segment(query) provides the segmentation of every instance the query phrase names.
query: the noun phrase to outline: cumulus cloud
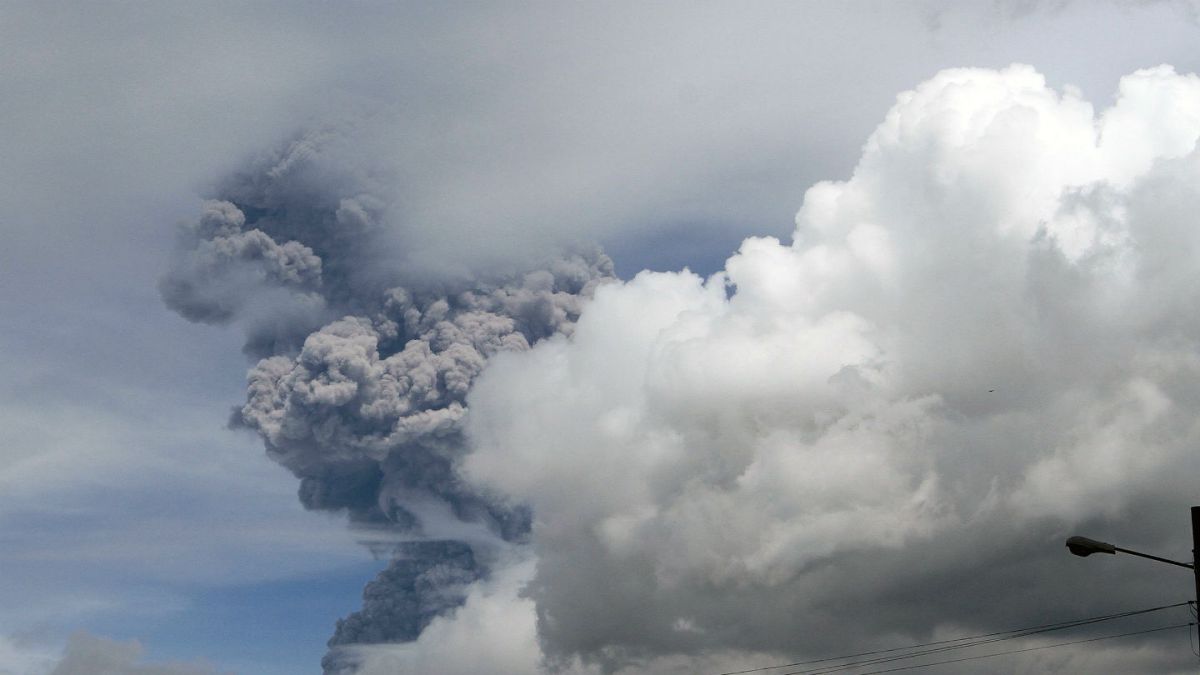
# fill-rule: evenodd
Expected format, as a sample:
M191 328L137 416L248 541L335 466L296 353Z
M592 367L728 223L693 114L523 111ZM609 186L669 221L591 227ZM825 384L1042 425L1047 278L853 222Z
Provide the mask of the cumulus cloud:
M571 334L494 358L467 398L474 451L463 464L470 481L531 506L537 565L526 592L536 610L539 641L549 659L581 658L613 670L647 659L735 650L797 655L927 637L939 627L990 628L1040 623L1049 608L1097 610L1118 601L1145 605L1147 585L1134 579L1083 599L1106 572L1082 582L1061 550L1061 536L1078 526L1119 528L1145 548L1182 551L1196 461L1200 263L1194 214L1200 206L1200 79L1161 65L1123 77L1114 104L1099 112L1071 87L1056 92L1032 67L1016 65L1002 70L949 69L901 95L869 140L849 181L819 183L807 191L790 245L771 238L748 238L719 274L643 273L625 284L601 286Z

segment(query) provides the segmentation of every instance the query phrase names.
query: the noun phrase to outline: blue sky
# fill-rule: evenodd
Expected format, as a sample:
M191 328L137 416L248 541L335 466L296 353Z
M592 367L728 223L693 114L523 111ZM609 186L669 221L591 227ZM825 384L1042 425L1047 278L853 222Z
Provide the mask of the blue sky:
M899 94L951 67L1003 68L1030 63L1056 93L1072 84L1098 112L1113 103L1121 76L1168 62L1181 74L1200 72L1200 9L1194 2L1110 3L1050 2L779 4L632 3L557 7L496 3L432 4L146 4L6 3L0 15L0 229L0 608L0 674L50 673L74 632L144 644L143 664L205 663L218 673L315 673L336 620L361 607L362 586L383 568L337 514L304 511L296 498L297 480L268 458L255 434L227 429L231 409L244 403L247 368L239 327L192 324L165 308L156 284L170 265L178 231L229 176L300 132L351 121L362 134L338 161L387 185L403 221L401 241L430 269L481 269L496 261L580 242L601 244L623 280L647 270L717 273L748 236L773 236L789 241L808 188L820 180L847 180ZM1138 533L1137 523L1118 514L1064 516L1066 522L1103 525L1117 533ZM1168 508L1137 491L1126 514L1167 513ZM517 572L477 591L481 604L519 582ZM558 502L528 485L524 499ZM521 483L497 470L498 490ZM520 431L498 426L488 432L512 440ZM1132 589L1153 588L1153 578L1138 578ZM1151 545L1173 541L1161 533L1147 536Z

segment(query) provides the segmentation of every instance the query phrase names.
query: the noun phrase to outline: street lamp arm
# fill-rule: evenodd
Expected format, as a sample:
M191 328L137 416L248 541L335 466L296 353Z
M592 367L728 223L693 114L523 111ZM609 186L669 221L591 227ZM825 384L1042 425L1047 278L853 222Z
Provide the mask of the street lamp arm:
M1192 564L1172 560L1117 547L1111 544L1079 536L1072 536L1066 540L1066 546L1072 554L1083 557L1096 553L1114 554L1119 551L1128 554L1186 568L1192 570L1194 580L1196 604L1192 607L1200 607L1200 506L1192 506L1190 510L1193 548Z
M1131 550L1114 546L1115 551L1149 559L1161 562L1194 570L1195 568L1193 564L1176 561L1160 557Z
M1074 536L1067 539L1066 544L1071 553L1083 557L1096 553L1114 554L1120 552L1161 562L1194 570L1196 569L1193 564L1176 561L1116 546L1112 544L1079 536Z

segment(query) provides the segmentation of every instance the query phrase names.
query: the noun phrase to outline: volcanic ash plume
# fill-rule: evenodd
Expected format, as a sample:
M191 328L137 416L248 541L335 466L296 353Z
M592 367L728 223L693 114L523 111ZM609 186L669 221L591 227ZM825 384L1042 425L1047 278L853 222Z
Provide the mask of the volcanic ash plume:
M464 453L463 426L468 391L489 360L498 353L522 351L554 335L569 335L584 303L598 285L612 278L612 262L599 251L567 255L535 269L471 278L447 273L414 279L386 256L399 239L388 223L389 209L375 181L341 169L348 144L341 136L326 134L300 139L233 177L204 208L199 219L183 229L174 264L159 286L166 304L189 320L219 324L237 322L247 331L246 352L260 359L250 372L246 404L234 412L231 424L258 432L270 456L300 478L299 497L306 508L346 511L355 523L405 535L409 542L394 545L395 561L366 588L364 609L340 622L329 645L412 640L433 617L460 603L467 585L487 572L486 555L459 539L522 541L530 529L529 512L522 506L488 499L458 478L456 467ZM335 654L326 667L340 668Z

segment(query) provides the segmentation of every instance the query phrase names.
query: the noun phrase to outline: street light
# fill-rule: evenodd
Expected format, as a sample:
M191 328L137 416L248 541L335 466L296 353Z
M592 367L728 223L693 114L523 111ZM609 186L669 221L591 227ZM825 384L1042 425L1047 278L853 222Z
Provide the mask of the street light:
M1071 553L1078 556L1085 557L1094 553L1100 553L1115 554L1118 549L1114 545L1079 536L1073 536L1067 539L1066 544Z
M1129 554L1187 568L1194 569L1193 564L1180 562L1115 546L1111 544L1090 539L1085 537L1073 536L1067 540L1066 545L1072 554L1083 557L1096 553L1114 554L1120 552Z
M1119 552L1191 569L1195 580L1196 600L1200 603L1200 506L1192 506L1191 511L1191 518L1193 545L1193 563L1186 563L1172 560L1123 548L1107 543L1080 536L1072 536L1066 540L1066 546L1072 554L1083 557L1096 553L1114 554Z

